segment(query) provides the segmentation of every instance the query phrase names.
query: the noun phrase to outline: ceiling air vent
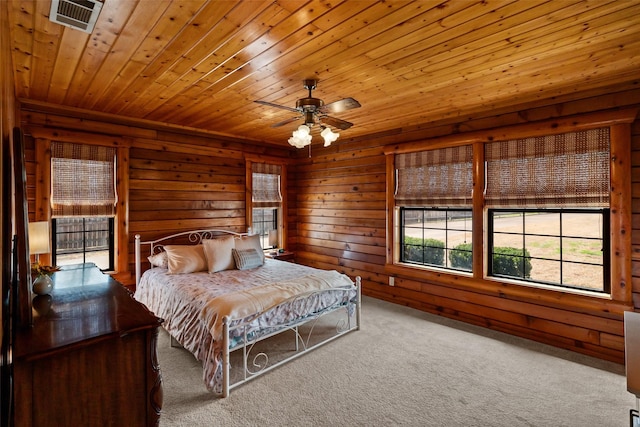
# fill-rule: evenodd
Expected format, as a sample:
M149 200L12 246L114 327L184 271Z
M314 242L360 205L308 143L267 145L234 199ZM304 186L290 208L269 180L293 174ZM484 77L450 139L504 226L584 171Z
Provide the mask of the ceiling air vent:
M102 2L98 0L52 0L50 14L50 21L88 33L92 32L102 7Z

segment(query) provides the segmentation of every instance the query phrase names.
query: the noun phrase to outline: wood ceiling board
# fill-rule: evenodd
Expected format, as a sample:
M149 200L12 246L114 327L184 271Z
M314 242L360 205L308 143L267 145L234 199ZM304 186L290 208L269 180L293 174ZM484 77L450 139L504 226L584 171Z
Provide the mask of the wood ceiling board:
M320 82L313 94L328 103L350 96L358 100L363 107L334 115L355 125L342 133L339 141L354 141L366 134L385 135L398 129L415 129L433 122L453 120L456 116L483 113L483 109L507 109L552 96L567 100L579 98L579 92L604 93L612 86L634 87L640 55L640 3L632 1L518 0L415 2L349 1L330 3L326 0L238 2L106 0L95 32L91 35L48 22L49 1L8 0L16 93L19 98L71 108L91 109L97 113L120 114L128 120L161 121L187 129L195 128L253 141L268 141L286 146L296 122L274 129L270 125L291 118L290 112L252 102L262 100L292 107L305 93L301 80L316 77Z

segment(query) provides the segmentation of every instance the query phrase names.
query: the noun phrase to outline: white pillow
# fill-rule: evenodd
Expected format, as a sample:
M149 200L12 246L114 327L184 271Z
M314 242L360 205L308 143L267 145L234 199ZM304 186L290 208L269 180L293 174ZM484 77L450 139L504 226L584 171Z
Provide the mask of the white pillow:
M255 268L263 265L263 260L259 252L255 250L255 248L241 250L233 249L232 251L236 266L237 270L243 270Z
M170 274L179 274L196 272L201 271L206 271L207 267L206 259L204 253L203 245L166 245L164 248L167 254L168 263L168 269Z
M155 254L148 257L149 262L155 267L168 268L168 262L167 253L164 251Z
M260 236L256 234L257 235L243 236L240 238L236 238L235 243L235 248L239 250L252 249L252 248L256 250L260 256L263 263L265 258L264 252L262 246L261 248Z
M209 273L214 273L220 271L234 269L235 267L232 251L235 245L233 236L229 235L224 237L203 240L204 251L207 262L207 266Z

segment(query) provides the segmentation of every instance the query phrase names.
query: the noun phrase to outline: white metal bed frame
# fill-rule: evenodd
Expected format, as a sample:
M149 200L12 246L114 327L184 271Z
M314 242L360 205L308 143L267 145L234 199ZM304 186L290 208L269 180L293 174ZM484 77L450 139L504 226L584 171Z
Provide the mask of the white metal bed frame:
M225 315L223 321L222 360L222 390L221 397L227 397L231 390L274 369L347 333L360 329L361 315L361 279L358 275L355 279L355 297L348 297L353 290L338 288L315 291L296 296L259 313L249 321L234 324L234 320ZM344 301L290 322L268 328L272 332L260 334L251 323L273 310L301 299L331 293L338 296L337 301ZM135 235L135 272L136 286L138 285L142 274L141 267L141 246L148 245L150 255L158 252L167 241L184 238L191 244L200 244L202 240L227 235L242 236L248 234L222 230L197 230L178 233L151 241L142 242L139 234ZM264 351L252 355L252 351L256 343L287 331L293 331L295 339L295 350L288 356L269 365L269 355ZM339 309L345 311L336 321L335 332L315 343L311 344L315 326L320 319L331 313L339 313ZM231 371L230 353L242 349L242 372L239 379L231 382ZM299 328L304 324L311 327L304 337ZM231 337L243 337L238 343L233 345Z

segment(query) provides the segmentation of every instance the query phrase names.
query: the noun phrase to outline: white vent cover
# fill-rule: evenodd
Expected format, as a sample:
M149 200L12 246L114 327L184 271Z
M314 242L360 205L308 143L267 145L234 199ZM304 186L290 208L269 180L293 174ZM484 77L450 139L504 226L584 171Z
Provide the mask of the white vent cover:
M102 7L102 2L98 0L52 0L50 12L50 21L72 28L80 30L88 33L92 32Z

